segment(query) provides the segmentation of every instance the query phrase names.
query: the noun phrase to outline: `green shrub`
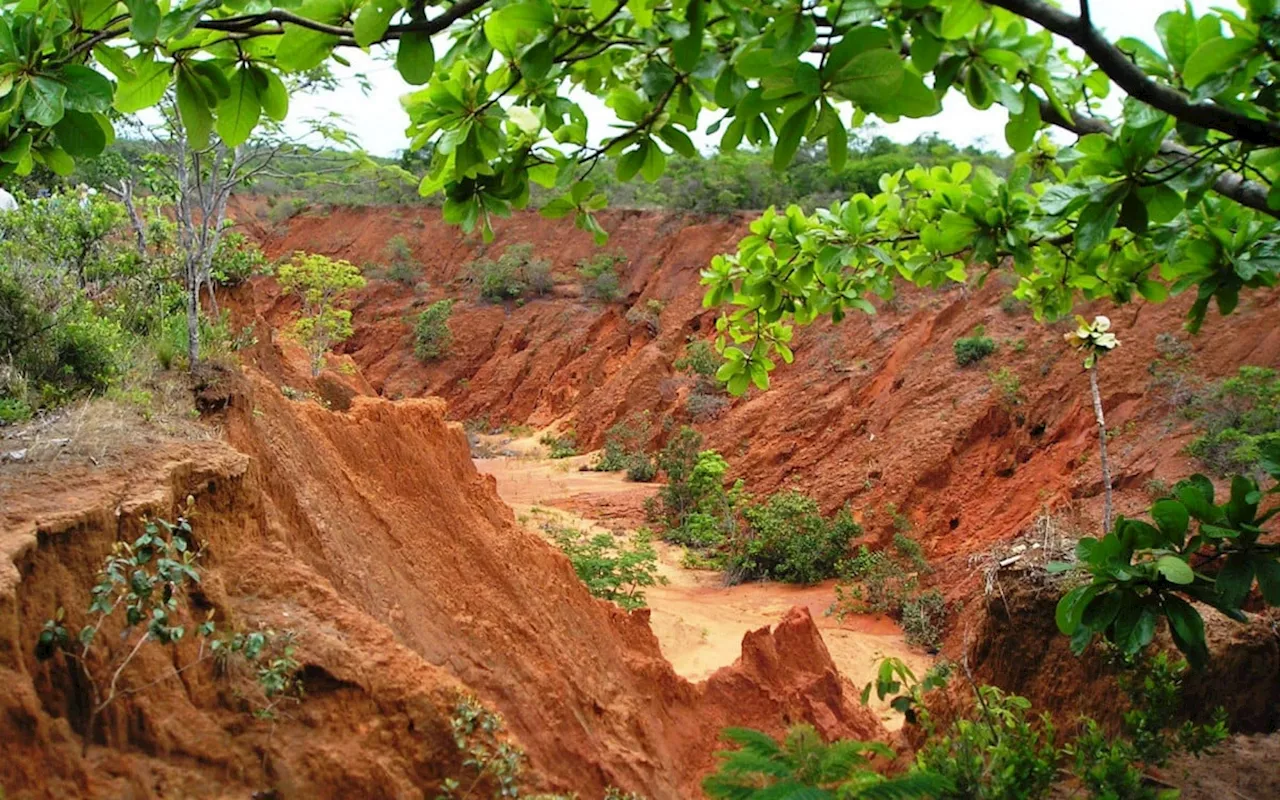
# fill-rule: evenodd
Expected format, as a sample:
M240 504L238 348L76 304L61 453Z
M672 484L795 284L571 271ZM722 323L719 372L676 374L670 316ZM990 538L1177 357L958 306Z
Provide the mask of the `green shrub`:
M533 245L525 243L509 245L497 260L482 257L473 261L469 268L471 281L478 286L481 297L492 302L502 302L519 298L528 294L544 295L554 284L549 261L533 258Z
M650 461L645 452L652 430L648 412L641 414L634 414L615 424L606 431L603 450L592 468L598 471L616 471L629 469L636 460Z
M679 371L692 376L704 378L713 378L725 360L708 341L700 340L692 340L686 346L683 355L675 360L673 366Z
M691 421L696 422L703 422L715 419L730 405L729 399L719 392L713 393L705 392L699 384L690 392L685 401L685 409Z
M986 336L983 328L979 326L974 331L972 336L959 338L953 344L954 354L957 365L964 367L982 361L996 351L996 344L994 340Z
M263 272L267 267L268 263L265 255L254 241L238 231L226 231L220 238L211 263L211 274L215 282L224 286L233 286L244 282L254 275Z
M613 535L606 533L591 535L576 529L564 527L553 527L550 531L556 543L569 558L577 575L593 596L608 600L628 610L646 607L643 588L657 584L657 554L647 536L640 531L628 542L620 543Z
M1011 408L1022 404L1023 400L1020 380L1016 373L1006 366L999 369L989 372L988 377L999 398L1000 402L1006 407Z
M527 757L522 749L505 740L505 723L501 716L485 707L477 698L469 694L460 694L450 719L451 730L462 761L463 773L443 779L437 800L469 800L487 797L493 800L520 797L520 780Z
M660 316L665 307L664 302L651 298L642 305L638 304L631 307L624 318L630 325L643 325L650 336L656 336L660 329Z
M947 609L945 601L937 590L920 591L918 575L930 569L919 544L908 535L909 522L890 505L894 518L906 524L893 534L893 548L875 551L862 544L853 557L846 559L838 565L840 580L836 587L836 601L832 609L839 616L851 613L874 613L892 616L900 621L910 642L932 650L939 646L945 632Z
M280 700L300 697L299 664L293 657L292 633L277 636L269 630L249 633L219 632L212 615L191 601L190 590L199 586L202 545L195 538L189 520L180 516L175 524L162 520L146 521L141 534L134 539L114 542L89 593L92 599L82 618L86 623L73 635L66 610L60 607L44 624L35 642L35 657L41 661L52 661L75 676L74 680L88 691L89 703L82 737L85 754L96 735L98 717L120 697L156 686L165 678L132 688L120 680L137 658L146 656L147 646L174 646L190 633L204 639L216 666L225 667L232 655L243 657L257 676L259 698L254 698L254 716L269 719ZM105 633L102 629L123 616L122 630ZM199 662L202 658L170 673L174 676Z
M1206 754L1228 737L1223 710L1219 709L1210 723L1198 724L1181 719L1182 695L1181 677L1187 668L1186 661L1171 661L1165 652L1152 659L1127 659L1117 681L1128 702L1120 735L1110 736L1088 715L1080 718L1079 732L1060 748L1055 745L1055 725L1047 713L1032 717L1028 700L990 686L977 686L978 697L968 712L943 728L936 724L927 708L918 703L923 685L910 686L906 695L927 738L917 753L917 766L946 779L952 788L941 796L1001 800L1050 797L1060 772L1070 772L1091 797L1113 800L1165 800L1173 795L1152 786L1145 774L1145 766L1165 766L1175 754Z
M680 429L659 454L658 466L667 476L667 482L660 490L653 505L652 516L662 523L664 540L694 548L717 548L731 538L738 528L738 512L745 498L742 482L737 480L728 490L725 486L728 463L715 450L701 450L702 436L687 426Z
M828 518L823 517L816 501L798 492L786 491L773 494L764 503L745 506L741 513L747 525L729 545L728 572L733 579L743 581L770 579L784 582L810 584L835 576L838 564L846 555L849 543L862 532L847 508Z
M907 642L933 651L941 645L945 630L947 611L946 601L938 591L933 589L911 595L904 600L901 607L901 623Z
M636 482L652 482L657 476L657 466L653 459L646 454L637 454L631 460L626 469L626 476L628 480Z
M559 459L571 457L578 455L575 431L570 430L562 434L544 433L539 440L540 444L548 448L548 458Z
M1193 410L1200 435L1188 445L1187 451L1199 460L1209 469L1221 475L1237 473L1257 473L1261 472L1262 450L1271 443L1280 443L1280 377L1274 369L1252 366L1240 367L1236 375L1218 382L1194 401Z
M442 299L426 307L419 315L414 327L414 354L421 360L426 361L440 358L448 354L454 338L448 323L452 312L454 299Z
M917 754L917 766L947 779L952 788L945 796L980 800L1031 800L1046 797L1056 778L1059 755L1054 743L1055 728L1047 714L1035 719L1030 714L1031 703L1020 696L1006 694L996 687L980 686L976 718L958 718L947 730L936 729L927 711L921 711L922 725L930 736Z
M23 422L31 418L33 411L24 397L0 397L0 425L9 425Z
M582 282L584 295L606 303L615 302L621 295L621 281L618 268L627 262L626 256L621 253L612 254L598 253L591 258L580 260L577 266Z
M940 797L948 787L943 778L918 770L911 770L893 777L887 777L872 767L871 759L876 757L888 763L894 759L894 752L883 743L846 740L826 743L811 725L793 726L780 744L763 732L744 728L727 728L721 733L723 738L738 748L717 753L720 762L715 772L705 778L702 787L707 796L716 800L776 800L810 798L895 798L899 800Z

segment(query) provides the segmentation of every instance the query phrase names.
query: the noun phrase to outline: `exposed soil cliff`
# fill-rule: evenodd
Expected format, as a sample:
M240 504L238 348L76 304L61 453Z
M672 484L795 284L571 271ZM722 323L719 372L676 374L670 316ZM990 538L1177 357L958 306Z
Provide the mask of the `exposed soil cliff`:
M937 581L954 600L971 595L977 585L968 558L1020 533L1043 510L1070 508L1096 520L1101 506L1096 432L1085 373L1061 340L1067 324L1043 326L1017 307L1001 303L1009 288L993 277L983 289L907 290L872 317L854 314L839 325L820 323L796 333L794 365L780 367L768 392L753 391L700 428L758 494L786 485L808 491L830 508L849 503L871 531L887 537L893 528L887 502L906 515L939 571ZM376 280L360 295L355 310L356 334L344 347L376 390L387 396L439 395L448 399L452 418L574 427L582 446L597 446L608 426L640 410L685 421L691 381L672 367L689 336L710 337L716 312L702 309L699 271L714 254L733 249L749 216L712 217L629 211L607 212L601 219L611 236L608 248L626 254L621 302L605 305L581 298L574 264L596 251L588 234L526 212L496 223L497 240L486 248L444 223L434 209L333 208L327 215L302 215L276 227L264 225L247 206L240 213L274 256L304 248L366 264L384 262L386 241L398 234L410 244L421 281L415 286ZM1191 298L1081 311L1111 314L1123 346L1102 363L1102 393L1113 435L1111 451L1120 514L1145 507L1150 479L1177 480L1197 468L1181 454L1188 428L1151 381L1159 334L1176 334L1192 349L1187 374L1206 380L1229 374L1242 364L1280 364L1280 330L1272 323L1280 306L1280 292L1255 292L1245 298L1228 324L1212 313L1198 337L1180 331ZM522 242L532 243L536 256L551 260L560 281L548 296L506 306L483 303L462 279L471 258ZM426 364L413 357L411 319L417 308L443 295L461 298L453 314L454 350L446 359ZM956 367L952 343L980 325L1000 344L997 353L975 367ZM665 303L656 332L626 321L626 311L654 298ZM260 310L277 321L292 308L266 280L260 287ZM1006 367L1019 383L1017 403L1004 399L988 373Z
M777 627L748 634L740 661L696 685L678 677L661 655L643 613L629 615L588 595L561 554L517 526L487 477L474 471L461 427L445 422L441 400L388 401L357 396L346 413L285 399L274 382L252 369L246 378L228 372L204 388L199 401L224 430L226 442L160 443L128 453L125 467L4 475L0 573L0 669L5 680L0 734L22 751L0 765L0 782L11 797L216 797L272 790L280 797L429 797L442 777L461 772L448 724L449 703L465 687L499 710L531 759L533 785L597 796L610 784L658 798L690 798L710 763L719 728L738 723L779 731L790 721L810 719L829 735L874 737L880 725L839 675L807 611L794 610ZM197 601L231 626L261 623L298 632L307 692L305 702L273 724L255 723L234 700L234 685L197 668L172 678L173 669L196 659L193 642L172 654L157 647L130 670L129 687L151 686L112 705L86 759L79 756L79 734L84 730L84 691L54 662L36 662L32 647L43 620L62 605L76 629L100 560L116 536L136 534L145 516L170 516L187 494L196 498L195 530L208 546L208 569ZM274 349L263 343L251 356L266 363Z

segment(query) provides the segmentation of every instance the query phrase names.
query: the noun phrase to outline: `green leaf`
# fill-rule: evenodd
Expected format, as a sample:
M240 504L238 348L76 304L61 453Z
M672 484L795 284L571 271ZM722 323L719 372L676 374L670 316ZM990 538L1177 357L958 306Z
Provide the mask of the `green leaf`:
M78 158L93 157L102 153L107 143L106 133L93 114L68 109L54 128L60 147L70 155Z
M1075 232L1075 239L1077 246L1082 252L1086 252L1106 242L1118 219L1123 195L1113 191L1104 200L1088 203L1080 212Z
M1026 96L1034 94L1029 89L1024 91L1024 104L1022 114L1010 114L1009 120L1005 127L1005 138L1010 148L1016 152L1022 152L1027 150L1034 144L1035 138L1041 127L1042 123L1038 100Z
M1194 88L1209 78L1227 71L1232 67L1243 64L1247 59L1247 54L1254 50L1256 46L1254 42L1242 39L1213 38L1200 44L1188 58L1185 67L1182 71L1184 82L1188 88Z
M952 40L963 38L974 28L986 18L987 13L978 0L953 0L944 10L941 22L940 33L944 39Z
M1160 15L1155 27L1165 53L1173 67L1178 70L1182 69L1188 57L1195 48L1198 41L1193 19L1187 14L1175 11L1169 11Z
M1191 516L1202 522L1216 522L1218 518L1217 508L1213 505L1214 491L1212 483L1207 477L1198 474L1176 484L1174 491L1175 496L1184 504Z
M889 113L910 118L922 118L936 115L941 109L941 104L934 92L926 86L922 78L913 71L904 70L901 83L896 92L883 105L871 109L879 113Z
M157 104L163 97L170 84L172 66L172 62L156 61L149 55L139 55L132 63L134 75L131 79L121 78L115 97L114 103L116 110L122 113L133 113Z
M263 112L271 119L277 121L282 121L287 117L289 105L289 97L288 92L281 78L274 71L253 67L265 79L265 89L261 80L259 81L260 99Z
M43 76L36 76L30 79L27 90L22 99L22 110L24 115L33 122L47 127L54 125L62 119L65 110L64 99L67 89L62 83Z
M1173 555L1165 555L1156 560L1156 568L1169 582L1180 585L1187 585L1193 583L1195 579L1194 573L1185 560Z
M75 168L74 160L63 150L57 148L43 149L35 154L40 157L48 168L56 174L63 177L71 175Z
M180 119L191 147L197 150L208 148L213 127L213 117L203 90L196 83L196 79L186 70L180 70L176 79L176 101Z
M1166 498L1155 502L1151 508L1151 518L1156 521L1156 525L1160 526L1160 531L1171 541L1180 545L1187 539L1187 528L1190 524L1190 514L1185 506L1174 499Z
M337 36L294 25L287 25L277 44L275 56L277 65L282 69L290 72L305 71L315 68L325 61L339 41ZM307 0L295 12L300 16L325 24L338 24L344 17L346 10L344 0Z
M161 19L161 10L156 0L126 0L126 5L131 15L131 33L137 41L144 43L155 41Z
M435 60L434 51L430 36L424 32L411 32L403 35L400 40L395 63L397 69L406 82L412 85L424 85L430 80L434 70Z
M11 163L15 164L28 157L31 149L32 141L32 136L28 133L23 133L12 139L4 149L0 151L0 162Z
M848 154L848 139L847 132L842 122L837 118L836 124L827 132L827 150L829 165L833 173L840 173L846 165Z
M649 140L646 144L644 155L640 168L640 174L646 181L651 183L657 180L665 170L666 164L666 155L657 144Z
M1113 624L1115 634L1114 643L1123 651L1129 654L1136 653L1150 644L1154 637L1157 615L1144 603L1139 602L1130 594L1126 602L1122 604Z
M797 150L814 114L813 105L807 105L790 116L782 126L775 146L773 158L773 169L780 171L790 164Z
M698 152L688 135L678 128L668 124L658 131L658 136L676 152L683 156L690 158L697 158Z
M366 48L378 41L385 33L395 12L401 8L400 0L369 0L357 16L353 28L353 35L359 47Z
M1237 608L1243 605L1254 580L1254 562L1248 553L1236 552L1228 556L1216 579L1216 589L1226 605Z
M487 18L484 24L485 37L496 50L509 58L515 58L520 47L530 42L555 25L555 15L551 4L545 0L525 0L498 9Z
M697 64L701 56L702 51L706 17L706 2L702 0L689 0L686 10L686 19L688 26L688 34L682 38L676 39L672 44L672 53L676 67L683 72L691 72Z
M218 103L216 128L219 135L227 146L234 147L244 143L249 137L260 118L262 108L258 84L248 69L239 69L230 79L230 96Z
M854 57L837 74L831 87L841 95L857 104L876 104L898 91L902 84L905 71L902 60L897 52L886 49L864 51Z
M87 112L106 112L111 106L114 90L110 80L95 70L79 64L66 64L57 71L56 76L66 86L65 103L67 108Z
M1148 214L1151 222L1157 224L1164 224L1170 222L1178 216L1184 209L1184 201L1181 195L1165 183L1158 183L1152 186L1140 189L1139 194L1147 205Z
M1066 635L1072 635L1080 625L1087 607L1097 594L1100 589L1091 583L1074 588L1061 598L1056 608L1055 619L1060 632Z
M1203 620L1200 615L1190 604L1178 597L1170 595L1164 598L1164 612L1170 623L1170 632L1175 644L1187 657L1192 666L1198 670L1208 662L1208 654L1205 640Z
M1254 560L1257 581L1264 600L1270 606L1280 606L1280 564L1274 556L1261 555Z

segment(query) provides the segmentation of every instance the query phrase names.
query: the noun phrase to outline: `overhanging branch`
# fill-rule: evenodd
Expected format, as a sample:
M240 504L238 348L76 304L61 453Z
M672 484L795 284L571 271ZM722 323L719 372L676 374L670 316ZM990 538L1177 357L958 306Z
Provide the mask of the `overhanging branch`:
M1216 193L1261 213L1280 219L1280 212L1269 207L1267 201L1269 188L1263 184L1250 180L1238 173L1228 170L1221 170L1212 188ZM1103 119L1074 114L1070 120L1063 117L1051 103L1041 99L1040 108L1043 121L1081 136L1091 133L1112 134L1113 127ZM1174 161L1183 161L1196 157L1187 147L1167 137L1160 145L1160 154Z
M1040 25L1047 30L1065 38L1082 49L1104 73L1129 95L1184 122L1200 127L1219 131L1243 142L1261 146L1280 146L1280 125L1264 120L1254 119L1221 106L1193 102L1182 92L1156 82L1086 20L1071 15L1040 0L986 0L989 4L1002 8Z

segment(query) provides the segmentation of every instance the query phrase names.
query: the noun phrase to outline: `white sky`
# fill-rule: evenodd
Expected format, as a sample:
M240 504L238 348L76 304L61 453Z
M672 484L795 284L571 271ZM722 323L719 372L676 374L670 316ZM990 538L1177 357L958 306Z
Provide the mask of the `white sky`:
M295 122L333 112L341 115L367 152L387 156L395 155L408 144L404 132L409 120L399 104L399 97L413 88L404 83L389 60L373 57L380 55L376 47L371 56L354 49L345 49L342 55L352 62L352 69L334 66L337 75L364 74L372 85L372 91L366 96L354 79L339 89L323 95L292 98L289 120ZM984 112L971 108L963 97L953 92L946 97L942 113L930 118L900 121L891 125L880 124L879 131L897 141L908 142L925 133L934 132L962 146L975 143L1005 150L1003 129L1008 116L996 105ZM1091 11L1094 21L1112 40L1125 36L1140 37L1160 49L1153 27L1157 17L1166 10L1182 9L1182 0L1092 0ZM610 110L594 97L575 97L588 113L592 141L598 141L609 134L608 125L615 120ZM706 149L709 137L694 136L695 143ZM1063 7L1072 10L1078 0L1063 0ZM704 115L703 128L714 119ZM442 42L437 45L438 54L444 50Z

